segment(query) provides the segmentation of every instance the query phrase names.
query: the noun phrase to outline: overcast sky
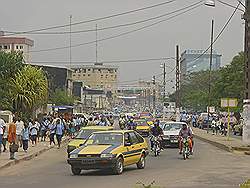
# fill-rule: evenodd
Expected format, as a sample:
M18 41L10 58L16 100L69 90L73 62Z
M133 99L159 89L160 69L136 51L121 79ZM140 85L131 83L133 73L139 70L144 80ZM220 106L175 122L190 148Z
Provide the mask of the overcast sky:
M132 33L115 39L99 42L98 46L98 60L103 61L116 60L145 59L167 57L171 57L175 56L175 46L179 43L181 52L187 49L206 49L209 45L210 40L211 20L215 19L215 35L219 33L234 9L217 2L215 8L206 7L205 5L178 17L138 32ZM69 15L73 15L72 22L76 22L106 16L163 2L168 0L44 0L40 1L36 0L10 0L1 2L0 11L0 30L23 31L69 23ZM157 16L185 7L199 1L200 0L176 0L176 2L151 9L110 19L80 25L72 27L72 31L90 29L94 29L97 23L99 28L138 21ZM230 62L233 56L243 49L244 25L241 16L242 12L238 11L226 30L215 45L215 50L222 55L222 64L224 65ZM121 82L145 78L149 79L153 75L161 74L160 61L150 61L152 62L128 63L120 63L119 66L120 71L119 80ZM69 46L69 35L34 35L26 34L26 36L34 40L35 44L33 50L37 50L65 46ZM36 53L32 53L32 57L33 61L69 61L69 49L62 50ZM72 61L95 61L95 44L72 48ZM144 23L132 26L98 32L98 39L100 39L132 30L168 17L164 17L159 19ZM95 39L95 32L91 32L72 35L72 45L91 41ZM52 32L57 31L69 31L68 27L55 30L48 30ZM237 5L237 0L225 0L225 2ZM166 61L170 67L174 67L174 62L170 60ZM167 79L174 79L174 74L168 74ZM168 83L170 89L174 83ZM169 67L167 71L172 70Z

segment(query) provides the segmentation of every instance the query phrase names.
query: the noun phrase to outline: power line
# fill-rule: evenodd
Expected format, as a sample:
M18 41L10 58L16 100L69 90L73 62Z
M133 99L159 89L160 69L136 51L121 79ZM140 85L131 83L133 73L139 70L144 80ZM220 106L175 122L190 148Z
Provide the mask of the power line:
M102 31L106 30L119 28L121 27L125 27L133 25L135 25L150 21L164 17L181 11L194 6L198 4L196 3L195 3L188 6L175 10L171 12L160 15L146 19L134 22L122 24L106 27L102 28L94 29L81 30L68 32L69 31L57 32L31 32L28 34L43 35L60 35L67 34L72 33L70 34L86 33L91 32ZM4 31L5 33L18 34L18 32L10 31Z
M161 58L155 58L141 59L137 59L121 60L114 60L100 61L99 63L107 64L110 63L139 63L152 61L156 61L171 60L175 60L175 58L173 57L163 57ZM54 64L66 64L69 62L65 61L34 61L31 63L38 64L45 64L49 63ZM75 61L77 62L72 62L72 65L76 65L89 64L93 64L96 62L92 61Z
M125 32L115 35L101 39L98 40L98 42L100 42L116 38L136 32L153 26L161 23L164 22L168 21L179 16L195 9L203 5L200 3L204 1L200 1L195 4L197 6L193 6L192 8L187 9L187 10L175 15L159 21L155 22L151 24L145 25L147 26L140 27L136 29L129 31ZM43 52L59 50L66 49L70 47L68 46L63 46L65 47L60 47L44 49L31 51L29 51L35 53L39 52ZM88 42L87 42L74 45L70 46L73 47L77 47L91 44L96 43L96 40Z
M222 4L230 7L235 9L237 7L235 6L220 0L217 0L218 2ZM243 12L246 12L242 9L239 8L237 9Z
M110 15L103 17L88 20L72 23L71 26L72 26L94 22L102 20L104 20L108 19L125 15L137 12L142 11L149 9L150 9L161 6L177 1L178 0L169 0L171 1L167 1L160 3L145 7L132 10L116 14ZM69 24L63 24L65 25L61 25L48 27L26 31L17 32L13 34L9 34L8 36L18 34L25 34L35 32L43 31L48 30L61 28L68 27L71 25Z
M201 58L202 56L206 54L213 44L218 40L225 30L229 24L236 12L237 11L240 4L240 1L237 6L236 6L234 11L233 12L230 16L229 18L219 33L216 37L214 41L209 46L205 51L196 58L190 62L194 62Z

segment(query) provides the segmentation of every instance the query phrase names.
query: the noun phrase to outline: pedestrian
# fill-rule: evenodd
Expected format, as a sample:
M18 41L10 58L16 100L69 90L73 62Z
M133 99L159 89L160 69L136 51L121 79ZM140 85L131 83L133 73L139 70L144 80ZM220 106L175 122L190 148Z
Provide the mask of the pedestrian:
M59 118L56 123L56 137L58 144L58 150L60 147L62 138L64 130L64 126L62 122L61 120L60 122Z
M37 137L36 142L40 142L39 141L41 130L41 124L39 122L37 118L36 117L34 124L35 122L35 127L36 127L38 132L37 133Z
M2 151L3 138L3 136L5 129L5 122L1 117L0 120L0 155Z
M8 141L10 145L9 144L10 152L10 160L14 160L15 158L15 152L17 152L16 147L13 146L17 146L16 141L16 123L15 125L16 121L14 117L13 120L9 125L8 134Z
M23 149L26 153L28 149L29 135L29 131L28 124L26 124L25 123L24 128L22 132L22 137Z
M37 137L39 129L34 121L33 120L31 127L30 126L29 131L31 136L32 146L34 147L37 143Z
M2 143L4 148L3 152L6 152L7 150L8 135L9 124L7 122L5 125L4 132L2 140Z
M216 131L216 122L214 118L213 119L211 124L212 132L213 136L214 135Z
M52 121L51 120L48 129L49 127L49 132L50 144L51 147L52 143L55 145L54 137L55 135L56 124L52 123L54 122Z
M46 140L46 133L48 128L48 124L49 124L47 119L45 118L44 118L41 124L40 132L41 138L41 142Z
M22 132L24 128L24 122L20 119L22 118L18 117L16 123L16 135L17 141L16 145L17 143L19 147L22 147Z

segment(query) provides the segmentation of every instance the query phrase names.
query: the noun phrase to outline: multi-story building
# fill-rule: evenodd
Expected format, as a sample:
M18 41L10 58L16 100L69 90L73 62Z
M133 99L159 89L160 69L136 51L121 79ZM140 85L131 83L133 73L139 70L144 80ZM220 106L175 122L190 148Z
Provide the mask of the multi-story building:
M73 94L73 87L72 74L72 70L66 67L61 66L43 65L38 65L32 64L32 66L40 67L45 73L47 77L49 86L49 94L53 93L56 89L61 89L67 91L69 95Z
M30 51L34 44L34 41L30 39L23 37L16 37L4 36L4 32L0 31L0 50L2 50L6 52L19 51L23 53L24 61L26 63L30 63L31 61L31 56Z
M118 67L113 66L109 65L96 64L92 65L74 65L69 67L73 70L73 72L72 77L74 82L83 82L85 86L94 89L103 89L105 92L112 91L112 93L116 93L117 89L118 79L117 77L118 73Z
M197 72L205 70L209 70L210 66L210 52L208 52L201 56L204 52L203 50L185 50L181 55L180 63L181 75L181 79L185 77L185 75L189 74L190 73ZM220 68L221 64L221 56L223 56L219 54L215 51L213 51L212 58L212 70L217 70Z

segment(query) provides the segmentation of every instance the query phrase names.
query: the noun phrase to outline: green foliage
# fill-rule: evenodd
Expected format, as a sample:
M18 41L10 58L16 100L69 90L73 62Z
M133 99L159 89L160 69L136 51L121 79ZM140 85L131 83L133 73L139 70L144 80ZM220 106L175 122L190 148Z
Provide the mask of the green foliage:
M57 90L52 94L50 101L52 103L56 105L72 105L74 104L74 100L75 100L73 96L69 95L68 95L67 91L59 89L55 89Z
M244 88L244 53L240 52L237 56L235 56L230 64L216 71L211 71L211 82L210 102L211 106L216 106L214 107L220 108L220 98L237 98L239 102L239 107L234 111L238 111L242 109L243 94ZM197 111L206 111L208 103L209 71L199 71L201 72L192 73L185 78L185 79L181 84L181 103L184 108L191 109ZM175 93L170 96L171 101L175 101Z
M10 83L11 79L15 78L16 73L23 68L24 64L23 63L23 57L21 53L14 52L8 53L1 51L0 52L0 100L0 109L5 110L13 110L11 96Z
M10 82L11 96L14 105L13 105L16 112L20 113L21 112L30 112L37 107L38 107L42 104L44 104L47 100L48 84L47 79L44 73L41 69L34 67L30 65L26 65L25 67L17 72L15 78L12 78Z

